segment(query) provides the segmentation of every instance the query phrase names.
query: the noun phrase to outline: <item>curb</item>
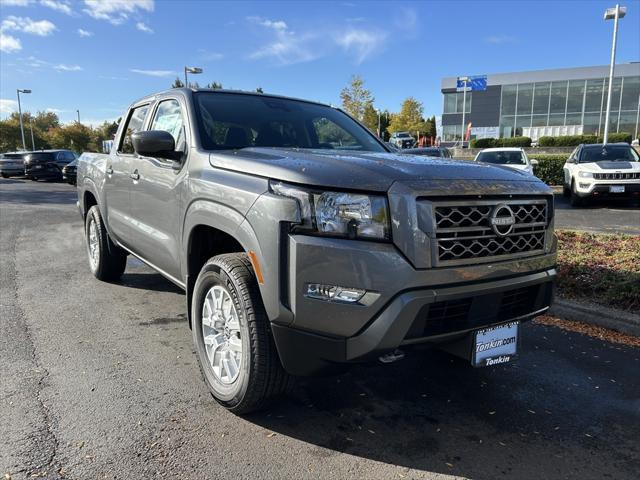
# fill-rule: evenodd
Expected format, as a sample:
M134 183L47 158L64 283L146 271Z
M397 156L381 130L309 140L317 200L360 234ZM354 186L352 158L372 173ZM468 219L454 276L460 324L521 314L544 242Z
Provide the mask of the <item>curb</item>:
M635 314L598 305L586 302L578 302L556 297L555 301L549 311L550 315L569 320L592 324L624 333L640 337L640 315Z

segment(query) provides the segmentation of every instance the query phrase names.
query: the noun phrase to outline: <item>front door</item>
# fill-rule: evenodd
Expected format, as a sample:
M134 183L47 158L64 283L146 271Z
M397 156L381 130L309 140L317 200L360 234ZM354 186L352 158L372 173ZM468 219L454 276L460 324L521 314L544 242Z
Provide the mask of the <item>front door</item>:
M159 158L138 156L134 161L132 171L135 178L131 185L132 227L136 253L157 268L181 281L180 257L181 245L181 213L184 181L187 174L185 153L181 163L175 163L170 160ZM162 130L170 132L174 138L177 151L187 152L185 137L185 115L179 100L171 98L159 101L150 123L149 130Z
M146 115L149 109L149 105L141 105L130 110L126 124L120 134L119 141L115 154L108 155L105 167L105 183L104 187L105 197L104 211L106 215L109 232L117 241L130 248L132 244L131 217L130 205L131 169L135 155L131 139L132 134L142 129Z

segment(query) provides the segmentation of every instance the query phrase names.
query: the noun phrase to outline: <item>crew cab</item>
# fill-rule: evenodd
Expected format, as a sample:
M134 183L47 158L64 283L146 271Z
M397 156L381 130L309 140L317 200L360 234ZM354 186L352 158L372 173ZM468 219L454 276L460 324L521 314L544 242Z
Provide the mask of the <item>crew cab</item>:
M85 223L85 237L90 269L97 279L116 282L125 271L128 255L135 256L185 290L189 324L200 369L215 399L234 413L254 411L288 390L292 377L326 372L364 361L398 362L415 344L439 346L468 359L473 366L487 366L512 361L518 352L521 323L547 311L552 301L556 266L553 196L551 189L531 175L487 165L394 153L369 130L339 109L308 101L250 92L178 88L148 96L134 102L124 114L110 154L83 153L77 164L78 207Z
M610 143L606 144L583 144L578 146L568 158L563 168L564 175L563 190L565 196L570 198L571 206L580 206L590 199L600 197L607 197L640 198L640 157L637 151L627 143Z
M409 132L393 132L390 137L389 142L396 146L397 148L402 149L412 148L415 144L415 140Z

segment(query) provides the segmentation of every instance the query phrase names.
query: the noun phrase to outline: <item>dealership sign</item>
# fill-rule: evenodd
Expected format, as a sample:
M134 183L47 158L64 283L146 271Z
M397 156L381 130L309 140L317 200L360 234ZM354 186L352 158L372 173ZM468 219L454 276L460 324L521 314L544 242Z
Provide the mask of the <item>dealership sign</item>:
M464 79L466 79L466 91L485 91L487 88L487 75L478 75L480 76L459 77L457 78L456 91L465 91L465 83Z

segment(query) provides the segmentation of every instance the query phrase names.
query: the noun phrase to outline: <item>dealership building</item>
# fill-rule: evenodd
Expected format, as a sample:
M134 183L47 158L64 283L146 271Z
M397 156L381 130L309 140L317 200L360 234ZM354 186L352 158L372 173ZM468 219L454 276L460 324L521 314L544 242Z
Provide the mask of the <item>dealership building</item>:
M470 138L527 136L533 139L548 135L602 134L604 130L608 86L609 66L595 66L510 73L492 74L474 78L481 78L478 89L466 92L466 102L457 77L450 77L442 79L441 88L444 99L441 136L443 142L460 141L463 129L463 104L465 112L464 121L467 126L471 123ZM640 114L640 61L616 65L613 85L610 120L610 132L627 132L638 138Z

